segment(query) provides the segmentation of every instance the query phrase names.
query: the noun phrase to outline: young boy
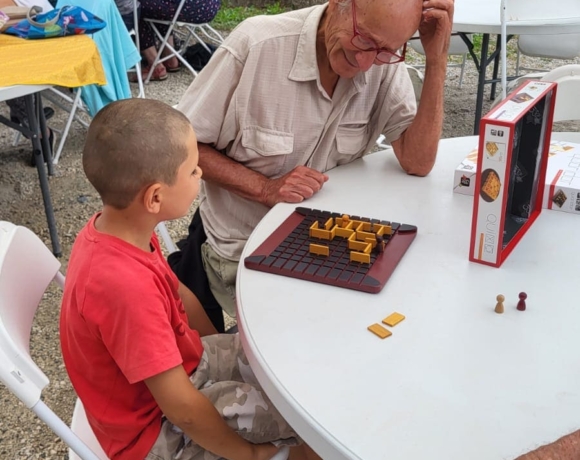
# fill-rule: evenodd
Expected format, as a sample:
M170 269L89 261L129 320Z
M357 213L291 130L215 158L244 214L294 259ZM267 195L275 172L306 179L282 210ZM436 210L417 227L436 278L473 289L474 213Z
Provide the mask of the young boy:
M100 111L90 125L83 154L84 172L103 200L103 207L80 232L74 244L68 268L60 322L62 353L71 381L86 410L88 419L102 447L110 459L184 460L197 459L267 460L274 456L278 448L269 442L280 440L289 445L299 444L296 435L276 410L257 384L244 355L237 335L218 335L195 296L179 282L163 258L154 230L158 223L186 215L197 194L202 173L199 167L196 137L189 121L184 115L158 100L130 99L112 103ZM291 449L290 458L318 458L303 445Z

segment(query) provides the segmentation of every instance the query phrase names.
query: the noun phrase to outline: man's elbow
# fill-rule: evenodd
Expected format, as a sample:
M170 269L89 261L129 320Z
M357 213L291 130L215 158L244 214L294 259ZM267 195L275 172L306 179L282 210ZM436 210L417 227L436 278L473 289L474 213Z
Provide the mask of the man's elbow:
M402 163L401 165L403 169L407 174L421 177L425 177L430 173L434 166L434 160L433 162L423 163L413 162L406 164Z

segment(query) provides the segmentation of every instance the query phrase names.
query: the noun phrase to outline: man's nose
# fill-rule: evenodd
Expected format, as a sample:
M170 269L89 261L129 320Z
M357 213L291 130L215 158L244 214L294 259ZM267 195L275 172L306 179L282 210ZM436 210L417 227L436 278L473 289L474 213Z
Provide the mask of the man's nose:
M355 54L355 58L361 71L365 72L370 69L374 62L376 55L376 51L360 51Z

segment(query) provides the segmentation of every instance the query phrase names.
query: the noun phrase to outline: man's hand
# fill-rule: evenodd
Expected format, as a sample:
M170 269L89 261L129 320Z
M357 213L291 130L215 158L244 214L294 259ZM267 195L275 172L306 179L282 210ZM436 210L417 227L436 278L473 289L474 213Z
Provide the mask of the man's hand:
M447 59L448 50L453 21L454 4L454 0L428 0L423 2L423 16L419 28L420 39L424 49L427 62L438 59Z
M321 189L323 185L328 179L327 175L305 166L298 166L285 175L277 179L270 179L266 181L261 194L261 202L266 205L272 207L276 204L281 202L294 203L299 203L311 197Z

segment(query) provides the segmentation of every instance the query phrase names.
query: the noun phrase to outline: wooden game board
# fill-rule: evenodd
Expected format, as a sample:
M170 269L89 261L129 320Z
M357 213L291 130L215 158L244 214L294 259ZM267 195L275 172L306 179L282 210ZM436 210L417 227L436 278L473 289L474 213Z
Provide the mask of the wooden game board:
M246 268L367 292L378 293L384 286L415 237L417 232L416 226L354 216L350 216L351 220L374 223L391 226L392 234L384 239L385 243L384 252L372 251L370 264L350 261L347 239L336 237L330 241L309 237L310 226L317 220L321 226L330 218L340 218L343 214L297 207L293 213L248 257L244 261ZM328 256L314 255L309 252L309 243L322 243L329 246L330 252Z

